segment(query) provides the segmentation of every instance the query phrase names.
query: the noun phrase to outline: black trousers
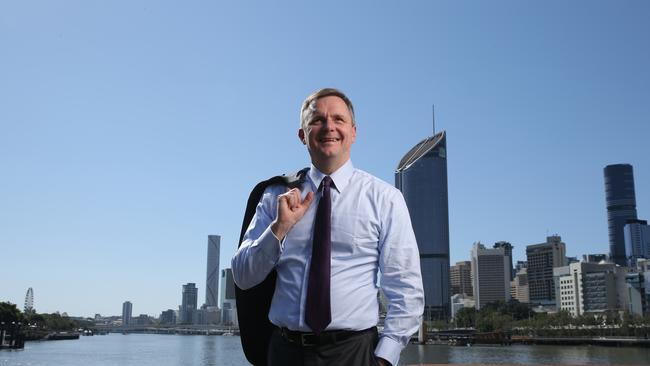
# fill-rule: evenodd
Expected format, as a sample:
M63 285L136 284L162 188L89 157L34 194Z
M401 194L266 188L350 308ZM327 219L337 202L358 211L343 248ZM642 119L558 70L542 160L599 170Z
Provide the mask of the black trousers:
M323 344L312 346L303 346L293 343L284 337L278 328L273 332L270 343L268 353L268 366L377 366L378 364L373 353L378 342L378 336L376 328L372 328L344 340L328 344Z

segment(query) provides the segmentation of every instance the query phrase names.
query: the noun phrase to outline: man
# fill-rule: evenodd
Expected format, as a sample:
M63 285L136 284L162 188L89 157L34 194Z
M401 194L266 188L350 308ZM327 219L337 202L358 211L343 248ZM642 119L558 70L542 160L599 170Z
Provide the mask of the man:
M396 365L401 351L420 326L424 300L417 245L403 197L396 188L363 171L354 168L350 159L351 147L356 138L356 125L352 103L341 91L327 88L310 95L303 103L298 137L307 148L312 163L302 187L288 190L283 186L270 186L265 190L242 242L231 262L235 283L244 290L261 283L274 268L277 272L277 280L268 319L279 328L272 335L268 355L269 365ZM380 285L389 302L384 331L379 338L377 333L378 309L377 271L381 273Z

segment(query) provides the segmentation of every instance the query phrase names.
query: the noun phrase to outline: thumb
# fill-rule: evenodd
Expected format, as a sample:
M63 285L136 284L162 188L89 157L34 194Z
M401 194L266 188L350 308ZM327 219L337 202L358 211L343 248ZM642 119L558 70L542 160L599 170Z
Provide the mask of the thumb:
M307 207L309 207L314 198L314 193L312 192L308 192L305 198L302 203L302 206Z

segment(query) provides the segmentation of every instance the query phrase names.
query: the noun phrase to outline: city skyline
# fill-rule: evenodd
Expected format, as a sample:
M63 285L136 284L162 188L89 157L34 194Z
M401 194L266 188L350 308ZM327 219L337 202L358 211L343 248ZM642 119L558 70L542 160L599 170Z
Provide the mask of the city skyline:
M450 263L469 260L472 242L513 244L513 262L525 259L525 246L557 233L563 238L568 256L609 252L603 167L621 163L633 165L638 219L650 218L650 158L644 150L650 133L650 43L650 3L592 1L525 3L515 1L366 4L335 2L311 4L221 4L199 1L187 6L147 1L137 4L121 1L98 4L63 1L35 6L14 1L0 5L0 38L5 46L0 61L0 168L0 248L3 272L15 274L0 289L0 300L22 305L27 288L33 288L36 312L66 312L74 316L119 315L122 302L132 301L134 314L155 314L178 307L180 285L193 282L202 291L206 290L205 237L215 233L221 235L220 271L227 267L235 250L247 196L256 182L310 165L304 147L296 137L300 104L310 92L325 86L339 87L354 101L358 127L352 157L354 165L392 184L394 168L405 152L432 132L432 104L436 111L436 130L447 130ZM315 27L314 14L341 26Z

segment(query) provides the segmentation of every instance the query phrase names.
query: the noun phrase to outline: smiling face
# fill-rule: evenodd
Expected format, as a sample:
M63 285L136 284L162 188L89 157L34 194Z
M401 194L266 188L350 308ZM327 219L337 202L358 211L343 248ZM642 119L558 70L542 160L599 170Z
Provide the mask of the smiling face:
M313 164L322 172L326 174L331 174L347 162L350 157L351 146L356 138L356 127L353 122L352 116L345 102L339 96L325 96L314 101L309 107L305 120L305 126L298 131L299 138L307 147Z

